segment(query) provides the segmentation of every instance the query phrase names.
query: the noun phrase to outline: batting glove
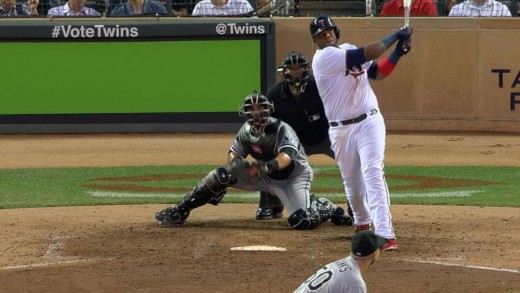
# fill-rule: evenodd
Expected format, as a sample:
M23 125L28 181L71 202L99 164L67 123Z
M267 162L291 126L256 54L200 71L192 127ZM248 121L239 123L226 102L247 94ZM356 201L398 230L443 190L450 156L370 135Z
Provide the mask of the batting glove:
M408 40L411 38L413 31L410 27L404 27L400 29L396 32L397 38L398 40L403 41Z

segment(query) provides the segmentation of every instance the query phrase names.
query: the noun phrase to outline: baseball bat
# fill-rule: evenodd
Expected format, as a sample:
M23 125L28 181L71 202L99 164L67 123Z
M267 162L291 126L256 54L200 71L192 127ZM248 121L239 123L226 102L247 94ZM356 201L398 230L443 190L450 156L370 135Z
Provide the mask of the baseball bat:
M412 0L403 0L404 14L404 27L409 27L410 17L410 8ZM411 48L409 42L410 41L407 41L403 43L402 50L406 53L408 53L409 52Z

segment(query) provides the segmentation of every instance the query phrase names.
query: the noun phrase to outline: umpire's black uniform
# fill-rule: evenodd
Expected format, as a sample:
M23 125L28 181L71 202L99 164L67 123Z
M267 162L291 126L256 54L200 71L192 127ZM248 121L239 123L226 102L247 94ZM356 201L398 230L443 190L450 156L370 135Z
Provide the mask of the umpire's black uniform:
M318 91L314 78L310 76L306 85L305 90L299 97L292 96L286 82L280 82L275 84L268 89L266 96L274 104L274 112L271 116L278 118L288 124L294 129L305 149L307 155L318 154L325 154L333 158L333 154L330 148L328 133L329 124L325 114L323 104ZM316 146L325 144L321 150L312 151L314 145Z
M323 104L313 77L309 76L305 89L298 97L293 96L290 91L288 83L283 81L273 85L267 90L266 97L274 104L274 111L271 115L289 124L295 131L304 148L307 155L318 154L325 154L334 160L334 155L331 149L328 133L329 124L325 114ZM267 193L261 192L260 201L260 208L266 209L282 207L282 203L278 198Z

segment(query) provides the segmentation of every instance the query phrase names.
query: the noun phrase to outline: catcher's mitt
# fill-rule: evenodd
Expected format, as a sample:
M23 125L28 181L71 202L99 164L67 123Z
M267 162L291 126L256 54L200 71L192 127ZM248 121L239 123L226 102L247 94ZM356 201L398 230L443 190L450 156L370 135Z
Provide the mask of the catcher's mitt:
M252 162L245 159L239 157L235 157L230 164L230 168L232 176L236 178L240 181L248 183L254 183L259 181L261 174L258 166L256 162Z

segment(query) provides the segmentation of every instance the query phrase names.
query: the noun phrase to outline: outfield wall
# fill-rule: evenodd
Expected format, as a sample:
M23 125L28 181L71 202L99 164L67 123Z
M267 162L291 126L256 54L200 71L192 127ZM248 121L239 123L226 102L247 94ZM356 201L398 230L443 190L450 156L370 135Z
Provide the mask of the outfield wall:
M224 132L236 130L242 121L235 112L244 93L258 87L263 91L276 80L276 67L288 52L296 49L311 58L315 49L307 28L312 18L246 19L176 18L144 19L0 19L0 41L8 56L0 70L5 83L0 106L0 133L19 133L162 132ZM402 59L393 74L384 81L372 82L389 130L432 130L520 132L520 90L516 86L520 81L520 60L517 56L520 42L520 18L490 19L437 17L433 18L412 18L411 23L414 30L412 52ZM379 39L403 25L402 18L360 18L335 18L341 32L341 39L360 46ZM90 33L99 33L99 27L81 32L80 27L92 27L101 24L129 34L128 38L94 38L99 44L89 44ZM74 30L67 32L71 36L77 36L73 41L64 39L63 30L58 38L52 37L54 26L74 24ZM139 46L162 40L160 48L147 47L140 51ZM223 34L217 32L216 27L222 22L229 30ZM140 40L135 39L134 25L138 26ZM260 53L260 58L247 57L251 52ZM66 58L76 58L71 65L65 62ZM140 87L136 75L140 75L144 81ZM36 89L40 96L28 96ZM94 98L85 97L93 89ZM42 34L44 38L36 40L34 36ZM64 68L68 70L64 75L58 72ZM191 51L191 56L178 56ZM82 48L82 42L92 48ZM235 66L245 67L234 71ZM102 58L109 58L106 64Z
M411 25L414 29L412 51L400 61L394 73L385 80L372 82L389 130L426 130L499 131L520 133L520 85L520 58L518 57L520 44L520 18L501 19L481 18L457 18L439 17L437 18L411 18ZM403 18L343 18L334 20L340 29L340 40L360 46L379 39L403 25ZM277 63L280 63L284 55L292 49L297 49L311 58L315 49L308 28L311 18L281 18L276 20Z

